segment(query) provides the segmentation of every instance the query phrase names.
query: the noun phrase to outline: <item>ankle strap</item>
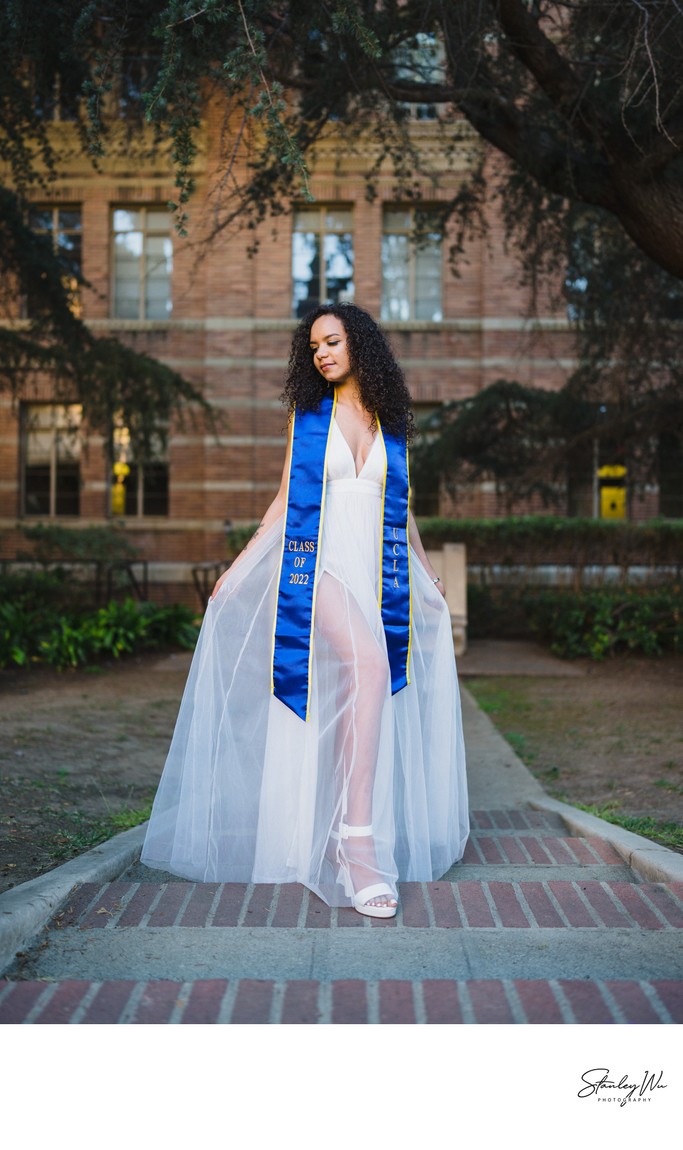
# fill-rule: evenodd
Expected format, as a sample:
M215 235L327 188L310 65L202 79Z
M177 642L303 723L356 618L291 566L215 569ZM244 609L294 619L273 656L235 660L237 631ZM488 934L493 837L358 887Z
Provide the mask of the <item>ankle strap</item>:
M373 828L372 825L359 826L351 826L341 822L339 836L343 839L350 837L363 837L372 836L373 832Z

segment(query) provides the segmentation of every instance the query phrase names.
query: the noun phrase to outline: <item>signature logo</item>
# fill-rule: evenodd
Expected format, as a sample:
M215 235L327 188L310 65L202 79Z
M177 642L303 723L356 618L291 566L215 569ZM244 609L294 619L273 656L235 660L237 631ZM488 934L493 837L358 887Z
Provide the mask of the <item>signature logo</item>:
M667 1084L663 1080L663 1071L645 1071L641 1081L631 1081L629 1075L625 1074L618 1080L611 1078L609 1068L594 1068L582 1073L581 1080L585 1084L578 1092L578 1098L596 1097L599 1101L617 1102L620 1107L631 1102L650 1102L656 1090L666 1088Z

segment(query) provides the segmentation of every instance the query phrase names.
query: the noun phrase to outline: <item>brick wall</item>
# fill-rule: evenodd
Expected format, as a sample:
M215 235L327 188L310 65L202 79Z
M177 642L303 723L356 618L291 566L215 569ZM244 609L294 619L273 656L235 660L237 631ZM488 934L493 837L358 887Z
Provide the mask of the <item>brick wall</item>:
M225 558L224 523L258 521L279 486L284 448L284 415L279 400L291 335L291 221L287 216L268 221L260 228L258 252L250 259L246 250L255 237L251 231L225 230L211 238L213 174L217 169L222 112L209 108L197 165L197 193L191 205L190 235L185 240L174 235L173 310L170 321L113 321L111 211L115 206L163 205L173 197L173 179L164 163L121 153L98 174L76 158L50 192L50 202L82 205L84 273L90 284L83 298L85 317L99 335L115 334L136 350L158 357L202 387L221 418L215 434L200 425L181 428L170 438L170 516L126 522L144 557L158 564L183 564ZM561 316L534 335L524 322L528 302L517 284L514 260L503 251L501 223L493 218L489 243L471 242L458 278L443 264L443 323L386 325L417 402L438 402L470 395L502 376L549 389L561 387L572 364L571 339ZM382 207L392 196L392 180L388 173L378 180L379 199L368 203L359 161L331 146L322 148L311 186L320 201L353 204L356 302L376 314L380 314ZM14 555L18 544L20 456L19 412L0 396L0 547L4 556ZM102 440L92 437L82 464L81 524L107 523L109 475ZM453 504L444 496L443 513L490 516L504 512L492 486L485 484ZM449 197L459 176L457 163L438 189L425 180L425 201ZM633 516L644 519L658 512L655 492L633 503ZM50 381L36 384L36 398L50 398ZM415 129L430 135L429 124Z

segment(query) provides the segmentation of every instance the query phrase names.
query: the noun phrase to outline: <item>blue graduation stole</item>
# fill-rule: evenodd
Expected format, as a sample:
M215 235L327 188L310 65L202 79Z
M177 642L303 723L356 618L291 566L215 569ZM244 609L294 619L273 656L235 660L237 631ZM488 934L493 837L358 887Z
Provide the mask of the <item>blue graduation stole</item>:
M292 446L287 489L287 506L279 574L274 634L272 669L272 692L302 719L308 719L319 550L324 512L327 454L336 405L336 394L324 396L317 411L295 411L293 417ZM381 520L381 563L378 600L385 632L393 695L409 683L410 643L412 622L409 529L409 481L407 443L404 437L384 433L377 418L378 434L382 436L386 453L386 466L383 486Z

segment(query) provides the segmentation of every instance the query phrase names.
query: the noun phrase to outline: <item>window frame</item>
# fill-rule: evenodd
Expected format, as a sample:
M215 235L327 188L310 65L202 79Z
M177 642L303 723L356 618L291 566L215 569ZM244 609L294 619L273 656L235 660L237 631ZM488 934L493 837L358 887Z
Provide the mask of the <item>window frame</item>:
M445 82L446 56L443 40L434 32L416 32L412 39L403 41L393 53L393 77L398 84L403 80L414 81L416 76L421 81L437 84ZM407 118L414 122L434 122L439 119L443 104L431 103L408 103L403 101L398 104L405 112Z
M117 450L116 437L117 431L128 431L123 421L115 422L112 431L109 466L108 511L109 517L115 519L124 518L141 519L160 518L167 519L170 514L170 465L168 447L146 462L152 465L163 465L166 473L166 511L145 512L145 477L146 463L135 459L133 450L128 445L131 439L124 440ZM135 468L135 491L125 488L125 495L134 498L135 510L129 512L126 507L127 498L124 498L124 512L115 511L113 505L113 493L116 486L115 468L118 463L125 463L131 471ZM119 458L115 458L118 450Z
M315 231L319 244L320 264L319 301L322 305L328 300L327 285L327 271L324 259L324 243L326 235L349 235L351 239L352 269L350 303L355 299L355 275L356 271L355 260L354 204L350 201L331 201L316 205L294 204L292 219L290 275L292 288L291 313L294 318L299 319L306 313L299 314L298 307L302 301L297 301L295 294L295 286L298 281L294 278L294 238L296 234L304 234L308 231ZM350 216L350 226L346 229L327 228L326 223L327 212L348 212ZM304 212L310 215L318 214L318 225L316 229L305 229L296 227L297 216ZM317 305L313 305L307 310L312 310Z
M32 83L34 111L37 118L45 124L74 124L78 121L82 100L78 97L74 98L74 104L70 108L63 95L62 77L59 72L55 73L51 92L45 91L39 91L35 81L35 71L33 71L31 85Z
M417 302L416 284L417 280L416 264L419 245L416 241L416 216L434 217L435 223L438 219L438 209L425 205L408 204L385 201L382 206L381 255L381 287L380 314L382 322L428 322L437 323L443 320L444 283L443 270L443 253L444 229L441 225L432 229L422 228L420 234L427 236L439 234L439 318L422 319L416 316ZM408 316L404 319L397 319L384 310L388 302L385 296L385 263L384 246L385 236L402 235L408 237L408 266L407 270L408 286ZM387 215L391 212L408 211L410 218L410 225L406 228L388 230L386 225Z
M160 213L166 210L163 205L156 203L142 203L130 204L112 203L110 207L110 241L111 263L110 298L110 319L132 322L143 321L163 323L171 321L173 310L173 289L174 253L169 215L167 232L155 231L149 232L146 225L148 214L152 212ZM142 252L139 261L139 277L138 316L123 316L117 314L117 255L116 236L128 234L123 231L117 232L114 227L114 220L117 210L132 213L143 213L143 227L139 229L131 229L130 232L140 232L143 238ZM162 235L171 241L171 264L168 276L168 306L164 318L147 316L146 293L147 238L151 235L156 236Z
M80 288L83 281L83 212L81 203L62 203L35 201L28 204L27 215L28 225L34 234L50 238L55 258L60 256L59 235L76 235L80 238L78 268L77 274L70 277L76 280L76 287L63 283L69 274L66 270L61 280L69 297L69 306L75 318L82 319L83 307ZM31 212L49 212L52 217L52 227L48 229L35 227L31 221ZM78 228L60 228L58 215L63 212L78 213L80 224ZM30 318L31 310L29 298L25 296L24 305L25 315Z
M83 485L80 454L78 458L78 510L73 513L58 513L57 508L58 434L59 428L54 417L59 409L79 409L78 425L75 429L75 434L83 446L83 409L81 404L64 402L39 401L35 402L22 402L20 410L20 450L19 519L37 519L46 517L50 519L77 519L81 516L80 496ZM27 508L27 470L29 466L29 457L30 411L37 408L50 408L54 414L50 430L52 434L49 458L49 510L33 512Z

